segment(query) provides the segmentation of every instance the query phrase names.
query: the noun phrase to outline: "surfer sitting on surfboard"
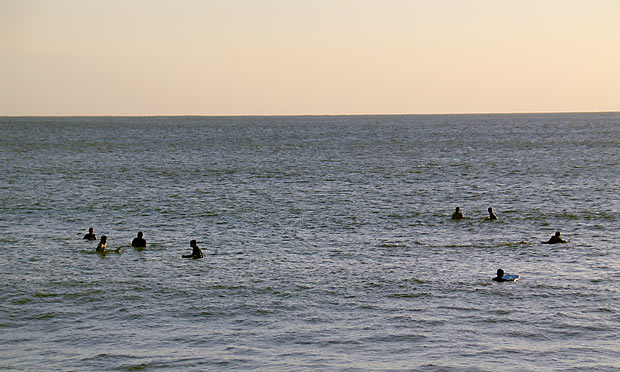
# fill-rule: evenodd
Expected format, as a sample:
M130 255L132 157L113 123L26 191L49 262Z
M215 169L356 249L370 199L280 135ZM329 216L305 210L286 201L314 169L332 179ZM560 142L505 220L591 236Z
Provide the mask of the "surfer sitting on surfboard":
M189 258L198 259L203 258L203 254L199 247L197 246L196 241L197 240L191 240L190 242L190 246L194 249L193 250L191 255L182 255L183 258Z
M553 236L546 242L541 242L544 244L551 244L564 243L568 243L568 241L562 239L561 236L561 232L559 231L557 231L554 236Z
M114 251L112 252L120 252L120 246L118 249L114 250L107 250L107 236L103 235L102 234L99 244L97 245L96 252L103 253Z
M88 240L95 240L97 239L95 233L94 235L94 231L92 227L90 227L87 234L84 235L83 239Z
M452 214L451 218L454 219L463 219L464 217L462 212L461 211L460 207L456 207L456 209L454 213Z
M132 247L141 248L145 248L146 246L146 241L143 237L143 231L142 233L141 231L137 233L137 237L133 239L131 245Z

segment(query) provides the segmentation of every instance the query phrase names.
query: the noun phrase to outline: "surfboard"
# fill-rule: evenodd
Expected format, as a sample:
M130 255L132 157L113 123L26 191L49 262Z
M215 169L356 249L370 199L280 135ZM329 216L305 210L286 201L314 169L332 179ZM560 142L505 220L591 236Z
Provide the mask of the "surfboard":
M502 278L507 281L518 281L519 279L519 275L517 275L505 274Z

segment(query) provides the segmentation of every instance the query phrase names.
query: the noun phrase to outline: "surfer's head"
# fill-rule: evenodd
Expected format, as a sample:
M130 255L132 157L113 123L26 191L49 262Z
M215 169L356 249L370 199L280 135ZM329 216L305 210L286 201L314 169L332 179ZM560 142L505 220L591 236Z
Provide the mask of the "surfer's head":
M498 269L497 272L497 276L498 278L502 278L504 275L504 271L502 269Z
M137 233L137 236L138 238L142 238L143 234L144 233L140 231L140 232Z
M555 235L556 237L560 237L561 236L561 232L560 231L556 231Z
M91 226L88 231L89 231L90 234L92 234L94 230Z
M195 245L196 247L196 240L191 240L190 242L190 246L194 247Z
M101 237L101 242L104 243L107 241L107 236L103 235Z

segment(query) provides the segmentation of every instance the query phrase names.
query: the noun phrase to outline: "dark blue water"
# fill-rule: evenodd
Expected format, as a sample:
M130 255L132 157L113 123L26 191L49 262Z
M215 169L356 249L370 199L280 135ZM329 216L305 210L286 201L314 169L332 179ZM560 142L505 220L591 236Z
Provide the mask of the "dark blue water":
M273 117L108 117L0 118L0 269L5 282L0 293L0 368L9 371L177 371L181 370L288 371L430 371L619 370L620 280L620 113L599 114ZM91 226L122 253L95 254L95 243L80 239ZM522 278L514 284L490 281L499 267ZM201 260L181 259L195 238L206 256ZM149 247L137 251L128 244L142 230ZM568 244L540 244L560 229ZM456 222L449 216L460 205L467 218ZM493 207L500 220L485 220L487 207Z

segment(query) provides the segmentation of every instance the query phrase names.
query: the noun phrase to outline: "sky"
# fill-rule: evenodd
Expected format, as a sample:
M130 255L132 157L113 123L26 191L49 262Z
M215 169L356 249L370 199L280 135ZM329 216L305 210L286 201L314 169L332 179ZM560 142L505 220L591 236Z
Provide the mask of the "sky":
M620 0L189 0L0 0L0 115L286 115L309 114L401 114L620 111Z

